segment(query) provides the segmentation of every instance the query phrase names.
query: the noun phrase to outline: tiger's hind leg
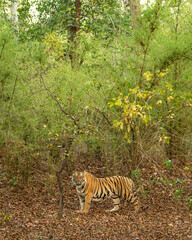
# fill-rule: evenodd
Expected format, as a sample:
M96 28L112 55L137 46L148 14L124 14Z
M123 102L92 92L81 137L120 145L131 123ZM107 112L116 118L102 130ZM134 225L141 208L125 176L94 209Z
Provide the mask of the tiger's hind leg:
M140 210L141 209L140 202L136 195L135 191L134 191L130 200L129 201L132 205L133 203L133 206L135 207L135 211L137 214Z
M114 208L110 210L111 212L118 211L119 210L120 202L120 198L117 196L112 196L112 197Z

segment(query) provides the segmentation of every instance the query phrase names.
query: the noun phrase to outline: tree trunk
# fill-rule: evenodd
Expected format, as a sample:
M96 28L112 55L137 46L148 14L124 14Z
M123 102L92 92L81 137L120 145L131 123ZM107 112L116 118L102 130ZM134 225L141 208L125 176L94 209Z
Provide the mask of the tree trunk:
M132 25L134 29L137 28L138 24L138 22L137 18L140 17L141 13L141 11L140 0L130 0L131 3L130 4L131 13L132 21Z
M81 25L81 0L75 0L75 23L72 30L72 34L73 48L71 55L71 63L73 68L77 68L80 62L79 58L78 47L78 42L77 38L79 29L80 31Z
M67 166L68 170L69 173L68 162L68 158L70 149L73 142L73 139L71 138L66 138L65 147L65 152L63 161L61 165L57 171L56 172L57 181L59 190L59 200L58 217L59 221L62 217L63 213L64 200L63 202L64 199L63 194L63 188L61 178L61 174L65 166Z
M18 22L17 7L17 1L15 1L13 0L11 6L11 15L12 25L15 27L16 26Z
M75 3L75 8L76 12L75 16L76 22L76 34L80 29L81 21L80 23L81 17L81 1L80 0L76 0Z

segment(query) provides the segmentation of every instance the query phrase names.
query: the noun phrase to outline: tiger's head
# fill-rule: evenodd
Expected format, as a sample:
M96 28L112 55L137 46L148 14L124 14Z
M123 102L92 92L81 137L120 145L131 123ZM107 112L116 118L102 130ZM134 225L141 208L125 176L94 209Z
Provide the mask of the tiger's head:
M77 186L79 186L86 183L86 179L84 175L85 174L85 170L84 172L77 172L77 171L72 174L72 179L73 183Z

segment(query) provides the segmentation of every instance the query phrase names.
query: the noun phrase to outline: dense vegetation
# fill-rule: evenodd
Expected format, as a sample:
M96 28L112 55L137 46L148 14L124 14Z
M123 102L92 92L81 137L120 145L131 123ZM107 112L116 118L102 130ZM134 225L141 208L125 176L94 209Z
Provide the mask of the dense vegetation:
M88 1L68 0L64 5L62 0L32 1L22 1L18 2L18 21L13 24L9 10L11 1L0 2L0 107L0 145L2 153L6 179L11 187L21 183L27 184L31 181L35 166L46 166L48 173L43 181L52 186L55 180L53 176L65 157L67 158L67 168L69 172L78 167L84 169L93 162L102 161L105 167L105 171L109 174L125 174L137 178L145 166L149 164L166 169L170 174L181 169L186 174L191 173L192 144L192 83L191 79L192 73L192 29L191 2L187 0L156 0L151 4L141 8L133 25L134 18L128 6L122 2L113 0ZM80 165L82 158L89 157L88 165ZM191 195L186 197L186 204L191 208ZM176 188L174 194L181 196L180 188ZM163 176L162 180L166 185L167 176Z

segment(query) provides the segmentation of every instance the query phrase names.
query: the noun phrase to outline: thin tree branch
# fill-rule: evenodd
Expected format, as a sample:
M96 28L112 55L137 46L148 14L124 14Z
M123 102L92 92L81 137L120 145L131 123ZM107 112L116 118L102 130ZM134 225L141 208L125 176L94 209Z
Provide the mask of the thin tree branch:
M104 112L103 112L99 109L95 107L91 107L93 108L99 113L100 113L110 126L114 126L112 124L107 117Z
M3 43L0 55L0 59L2 57L3 51L5 47L6 41L6 39L3 39Z
M67 112L65 110L54 95L52 93L48 87L46 85L44 79L42 75L42 73L39 73L41 80L42 84L43 83L45 90L49 92L50 95L58 105L61 111L74 122L74 126L75 124L79 130L80 128L79 124L78 124L76 119L73 117L75 116L73 116Z
M48 70L54 68L56 64L56 63L52 64L51 64L43 70L41 74L45 74ZM32 77L28 78L28 81L33 79L39 76L39 72L37 69L37 73L35 73ZM60 56L56 59L55 60L56 62L60 60L60 59L64 57L62 56Z

